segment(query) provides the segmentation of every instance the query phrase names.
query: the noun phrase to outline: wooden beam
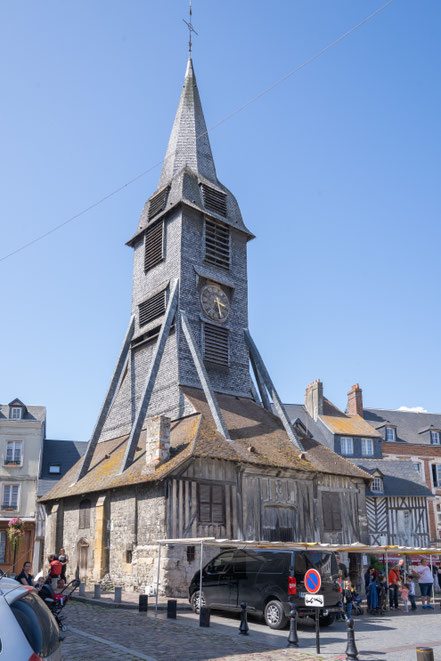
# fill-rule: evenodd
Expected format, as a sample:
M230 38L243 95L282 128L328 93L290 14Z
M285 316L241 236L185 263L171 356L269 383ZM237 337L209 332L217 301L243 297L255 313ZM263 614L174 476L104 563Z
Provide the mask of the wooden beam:
M117 362L109 387L97 421L91 438L89 442L80 468L75 483L79 481L84 476L88 470L98 441L115 397L121 384L128 358L131 340L133 336L135 324L134 314L131 318Z
M224 436L227 440L231 440L220 409L211 386L207 372L203 362L202 356L197 345L192 331L185 313L181 310L180 314L182 326L186 340L192 356L195 367L211 412L218 432Z
M284 406L277 392L268 372L255 344L248 330L244 329L245 339L249 349L251 360L255 362L257 369L257 373L261 375L263 382L272 398L278 415L281 420L286 432L292 443L298 447L300 451L304 451L300 441L289 419Z
M166 341L169 334L177 306L178 292L178 280L175 280L172 289L165 314L164 320L152 355L152 359L146 379L143 396L136 412L127 444L126 450L122 464L119 473L121 473L132 463L139 438L153 390L162 356L164 351Z
M269 412L273 412L270 401L268 395L264 380L260 371L254 355L251 350L249 350L250 358L251 363L263 405Z

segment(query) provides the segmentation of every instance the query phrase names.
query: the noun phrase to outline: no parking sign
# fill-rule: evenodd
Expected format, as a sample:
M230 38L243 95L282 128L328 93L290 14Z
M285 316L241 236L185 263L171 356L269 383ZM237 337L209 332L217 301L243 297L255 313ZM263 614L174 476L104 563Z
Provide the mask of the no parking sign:
M308 592L312 594L319 592L321 585L321 576L319 572L315 569L309 569L306 573L304 577L304 581L305 587Z

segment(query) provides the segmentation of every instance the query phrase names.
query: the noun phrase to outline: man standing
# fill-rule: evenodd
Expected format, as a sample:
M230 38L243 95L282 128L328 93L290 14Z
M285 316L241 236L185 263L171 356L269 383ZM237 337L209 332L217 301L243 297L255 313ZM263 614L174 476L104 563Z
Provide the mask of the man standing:
M398 603L398 589L400 574L399 569L400 571L399 565L395 565L389 572L388 578L389 588L389 604L391 610L393 608L397 609L399 608Z

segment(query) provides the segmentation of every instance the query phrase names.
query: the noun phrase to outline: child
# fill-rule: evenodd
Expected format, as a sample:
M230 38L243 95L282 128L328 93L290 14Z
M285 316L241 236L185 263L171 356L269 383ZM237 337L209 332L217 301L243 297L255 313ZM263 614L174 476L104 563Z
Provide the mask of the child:
M40 576L37 581L35 588L39 592L45 583L45 578L42 576Z
M414 612L417 608L415 600L415 585L414 580L412 576L409 576L409 590L408 597L411 604L411 608Z
M347 619L351 618L352 607L353 595L351 589L351 581L348 579L344 580L343 593L343 606L344 604Z
M410 587L408 583L404 583L402 587L400 589L400 594L402 601L403 599L404 611L408 613L408 605L409 587Z

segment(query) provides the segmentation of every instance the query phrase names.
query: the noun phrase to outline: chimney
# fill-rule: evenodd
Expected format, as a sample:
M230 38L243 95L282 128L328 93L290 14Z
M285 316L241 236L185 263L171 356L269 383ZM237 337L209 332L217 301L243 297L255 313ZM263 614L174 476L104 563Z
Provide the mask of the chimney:
M355 384L348 393L347 408L347 414L352 416L353 415L358 415L363 417L363 405L362 390L359 386L359 384Z
M168 460L170 452L170 418L163 416L157 416L147 420L146 431L146 466L153 467L161 462Z
M305 391L305 406L308 412L313 418L315 421L321 415L323 414L323 383L318 379L308 385Z

